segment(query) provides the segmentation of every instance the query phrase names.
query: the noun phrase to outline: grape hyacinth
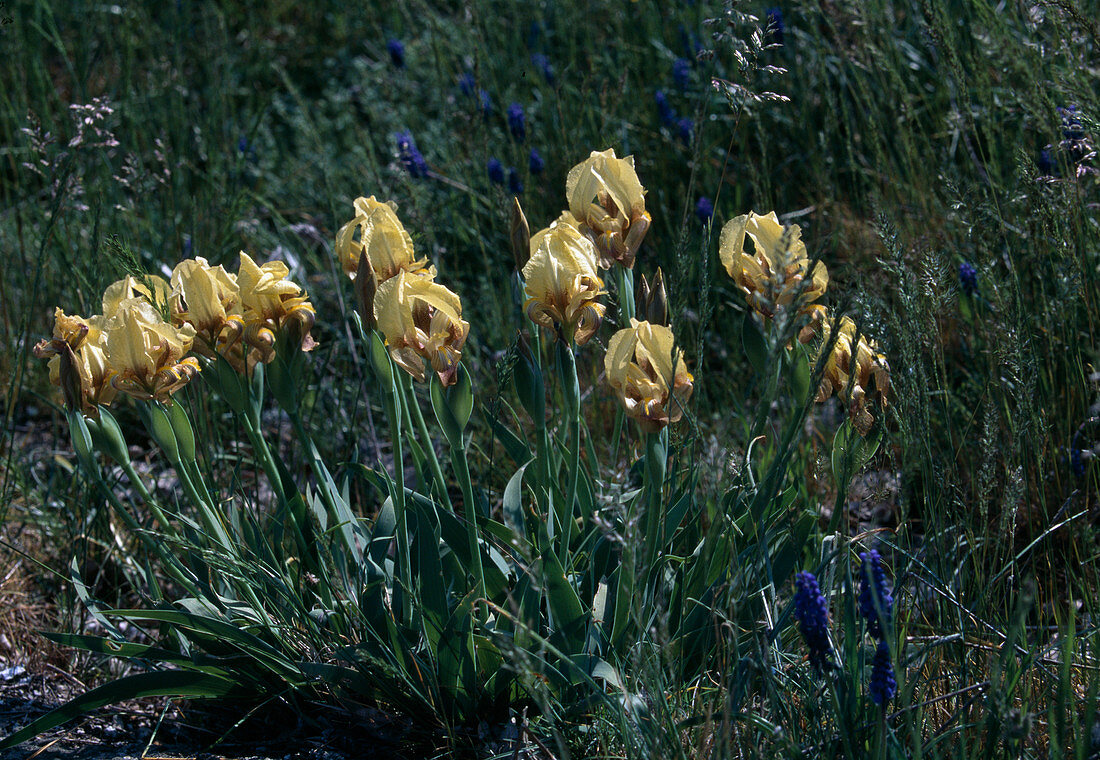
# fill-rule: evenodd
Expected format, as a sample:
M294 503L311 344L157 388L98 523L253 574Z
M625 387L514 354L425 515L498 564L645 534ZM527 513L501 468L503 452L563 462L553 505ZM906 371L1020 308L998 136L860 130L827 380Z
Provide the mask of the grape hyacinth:
M403 43L399 40L395 38L390 38L387 42L387 50L390 56L391 61L396 68L405 68L405 49Z
M484 89L478 89L478 100L479 108L484 118L487 119L490 117L492 110L492 100L490 94Z
M487 173L490 180L496 184L503 184L505 179L504 170L503 166L499 160L495 158L491 158L487 163Z
M554 70L547 56L541 53L536 53L531 56L531 61L535 68L540 72L547 84L553 85L555 80Z
M816 577L808 571L797 573L795 578L796 592L794 603L794 617L798 621L800 631L808 647L811 665L819 673L832 665L832 650L828 635L828 605L820 590Z
M1040 151L1037 165L1041 175L1048 176L1053 175L1055 166L1051 150L1049 146Z
M657 105L659 118L663 126L672 126L677 119L676 113L668 101L667 95L663 90L658 90L655 94L655 101Z
M523 107L518 102L512 102L507 109L507 119L510 132L515 139L522 141L526 139L526 130L525 115Z
M510 193L517 196L521 194L523 190L523 185L520 179L518 171L513 167L508 168L508 184Z
M410 132L406 131L396 134L397 147L400 159L405 168L413 179L417 179L427 177L429 172L428 166L423 156L416 146Z
M879 553L873 549L861 555L859 606L861 615L868 621L868 630L873 637L882 641L889 623L893 607L893 599Z
M545 162L537 150L532 148L529 155L529 162L528 166L529 170L532 175L539 175L545 170Z
M674 61L672 71L673 79L677 87L681 90L686 90L690 84L691 63L685 58L678 58Z
M476 80L474 76L471 72L467 71L462 74L458 80L458 86L461 94L468 97L474 94L476 87Z
M897 690L897 683L890 654L889 647L885 641L880 641L872 661L872 669L870 679L869 689L872 700L876 705L884 705L895 697Z
M695 214L700 221L704 224L710 220L714 211L712 200L702 195L698 200L695 209Z
M968 262L962 262L959 267L959 276L960 284L964 292L968 296L973 296L977 289L978 284L977 279L977 270Z
M691 143L694 131L694 124L693 120L687 117L682 117L677 123L677 132L678 136L686 145Z

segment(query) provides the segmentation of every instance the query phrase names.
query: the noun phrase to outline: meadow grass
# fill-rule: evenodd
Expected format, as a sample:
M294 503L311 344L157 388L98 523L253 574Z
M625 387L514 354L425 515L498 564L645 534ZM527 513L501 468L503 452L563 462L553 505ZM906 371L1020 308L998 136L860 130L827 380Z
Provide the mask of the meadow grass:
M90 314L103 287L132 269L162 274L186 256L233 264L238 250L287 260L318 313L301 421L329 466L395 461L382 398L354 327L355 299L332 253L333 239L360 194L395 200L412 237L462 299L472 330L464 357L480 403L471 420L470 470L491 504L500 501L514 469L489 419L521 408L511 390L521 316L511 290L510 188L489 178L490 160L515 171L532 231L550 223L562 208L567 170L595 149L634 155L653 220L636 268L668 277L671 321L697 381L687 416L671 430L671 467L695 487L702 521L730 513L746 547L797 545L796 568L815 572L828 602L839 669L815 674L793 619L793 583L757 557L729 570L729 608L713 607L703 676L679 667L665 617L637 609L639 638L616 665L624 682L599 705L559 704L529 684L534 725L560 755L647 757L1095 757L1100 751L1096 668L1096 361L1100 239L1096 174L1098 10L1094 3L838 2L726 8L706 3L471 3L251 4L224 9L186 1L132 6L31 2L4 6L11 19L0 31L0 234L5 436L2 521L43 534L60 547L42 555L65 578L75 545L84 565L124 564L101 494L29 443L28 430L67 431L53 390L29 347L50 333L53 305ZM735 215L773 210L799 226L810 251L830 267L829 303L852 314L888 357L893 388L879 446L855 473L863 491L831 473L836 406L813 407L787 447L781 438L802 403L753 364L743 345L744 297L717 261L718 229ZM614 438L615 407L595 350L577 359L589 437L606 469L591 474L610 513L643 477L630 469L643 445ZM898 693L885 711L872 707L866 689L874 649L858 611L859 552L874 547L887 559L896 612L890 631ZM191 418L206 446L197 464L213 484L263 504L256 464L232 416L188 387ZM748 477L774 491L765 530L727 499ZM275 447L299 474L309 459L286 434ZM427 165L418 178L396 138L407 130ZM105 608L138 598L134 588L98 586ZM116 412L129 440L148 444L136 414ZM511 103L523 106L526 136L514 137L507 118ZM370 484L352 479L352 502L376 505ZM270 408L264 427L285 432L292 422ZM769 437L751 461L750 440L759 428ZM709 223L695 215L703 196L714 204ZM871 500L889 506L879 514L860 513ZM764 477L785 456L775 483ZM400 63L386 43L403 43Z

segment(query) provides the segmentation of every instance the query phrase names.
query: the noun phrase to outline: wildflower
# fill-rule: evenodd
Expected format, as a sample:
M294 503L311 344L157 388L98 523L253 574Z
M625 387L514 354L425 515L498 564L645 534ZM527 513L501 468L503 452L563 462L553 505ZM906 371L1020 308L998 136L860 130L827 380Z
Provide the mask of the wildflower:
M884 705L895 697L897 689L897 684L887 641L883 640L878 643L872 662L872 668L869 687L872 700L876 705Z
M1075 446L1070 449L1070 457L1071 469L1074 475L1078 480L1085 476L1086 471L1082 449Z
M258 351L258 359L266 364L274 358L274 346L277 332L290 326L295 329L301 350L309 352L315 345L310 333L315 320L315 310L300 286L288 280L289 269L283 261L272 261L260 266L242 250L237 280L239 286L243 319L245 323L244 341Z
M588 159L573 167L568 174L566 188L570 212L579 222L579 229L593 240L600 255L600 267L609 268L615 260L628 269L632 268L636 253L652 221L645 209L645 190L639 180L634 168L633 156L617 158L612 148L602 152L593 151Z
M458 86L462 95L467 96L473 95L476 88L476 80L474 76L471 72L467 71L462 74L458 80Z
M170 287L167 281L156 275L144 275L139 278L128 274L126 277L113 283L105 289L102 300L102 308L104 315L109 317L114 314L118 307L123 301L134 298L142 298L161 311L166 311L170 297Z
M785 24L782 9L778 7L771 7L766 10L765 15L767 23L765 40L770 44L781 45L784 43L785 31Z
M62 389L68 409L81 409L94 415L97 405L109 405L118 391L109 383L114 372L109 363L106 352L106 317L98 315L87 318L65 314L62 309L56 307L52 340L41 340L33 349L34 355L41 359L49 359L48 366L50 382Z
M484 89L478 89L478 99L479 109L486 120L490 117L492 110L492 100L490 94Z
M499 160L495 158L491 158L487 163L487 173L490 180L496 184L503 184L505 178L503 166Z
M673 79L678 89L682 90L686 90L690 84L691 64L686 58L677 58L673 64L672 71Z
M193 241L191 235L185 234L183 236L183 244L182 248L184 257L190 257L193 249Z
M379 286L374 302L375 317L378 328L384 336L390 353L395 362L419 382L426 378L425 359L445 386L455 383L462 348L469 331L469 324L462 320L461 301L457 295L442 285L425 276L402 271Z
M869 634L878 639L882 639L889 624L893 607L893 599L879 553L873 549L861 554L859 607L861 615L867 620Z
M526 132L525 115L523 107L517 102L512 102L507 109L507 119L510 131L513 137L522 142L526 136Z
M683 117L677 121L676 125L678 137L686 144L690 144L692 140L694 131L694 124L693 120L687 117Z
M359 269L361 256L366 256L378 283L384 282L402 270L434 276L434 270L427 266L427 258L416 259L412 240L397 215L397 207L391 202L382 202L371 196L357 198L352 205L356 216L338 231L336 241L336 252L343 270L355 281Z
M727 271L746 295L750 307L767 320L773 319L780 308L796 306L798 319L805 322L798 337L801 342L808 342L824 317L824 307L814 302L824 294L828 284L828 271L820 260L810 273L808 257L798 224L784 228L774 211L764 216L751 212L727 222L722 229L719 245L720 258ZM753 243L753 253L746 252L746 238Z
M867 394L870 390L872 381L880 403L885 407L890 385L890 370L884 354L879 353L877 344L861 335L857 337L857 327L849 317L841 317L838 337L827 360L823 377L815 401L822 402L835 392L848 394L845 400L849 405L849 416L859 435L867 435L873 424L874 418L866 407ZM834 325L824 318L822 324L823 333L822 346L828 345Z
M657 105L659 118L663 126L672 126L677 120L677 115L675 111L668 102L667 94L661 90L655 92L655 101Z
M964 262L959 265L958 273L961 286L964 292L968 296L973 296L977 289L977 270L968 262Z
M529 170L532 175L538 175L542 173L545 168L545 162L536 149L532 148L529 155L529 162L528 166Z
M541 53L536 53L531 56L531 62L542 75L547 84L553 85L555 79L554 70L547 56Z
M523 185L520 179L518 171L514 167L510 167L507 174L508 180L509 192L514 195L520 195L523 191Z
M427 177L429 172L428 166L423 156L416 146L415 142L410 132L406 131L395 134L400 159L405 169L413 179L417 179Z
M1050 146L1040 151L1037 165L1041 174L1045 176L1050 176L1054 174L1055 165Z
M828 603L821 593L817 579L812 573L805 571L797 574L795 578L796 592L794 603L794 617L798 621L800 631L809 649L811 666L820 673L831 665L832 649L828 635Z
M579 345L586 343L597 330L606 309L598 300L605 293L597 268L598 255L593 243L578 230L571 216L566 212L549 227L535 234L530 241L530 257L522 270L527 298L525 307L528 317L537 324L556 332L563 341L574 341Z
M394 37L387 40L387 50L390 56L391 61L394 66L398 68L405 68L405 48L402 42Z
M1068 142L1078 142L1084 140L1085 134L1078 113L1078 108L1075 104L1071 104L1065 107L1058 107L1057 109L1062 121L1063 139Z
M693 388L693 378L687 370L671 329L667 327L631 319L630 327L618 331L610 339L605 359L605 369L608 382L615 391L628 416L634 417L645 432L657 432L672 422L678 421L682 415L682 405L691 395Z
M219 346L233 345L243 334L244 324L240 309L240 290L235 276L226 272L222 266L212 267L204 257L183 260L173 269L171 277L171 307L173 319L176 324L189 324L194 328L197 340L196 351L212 357Z
M705 196L701 196L698 200L695 209L695 214L700 221L705 224L712 218L714 210L713 204L711 200Z
M109 316L106 325L106 353L112 370L111 383L115 389L140 399L164 401L190 381L201 369L196 358L184 356L191 350L195 332L191 325L185 324L178 328L166 322L149 301L141 297L123 299Z

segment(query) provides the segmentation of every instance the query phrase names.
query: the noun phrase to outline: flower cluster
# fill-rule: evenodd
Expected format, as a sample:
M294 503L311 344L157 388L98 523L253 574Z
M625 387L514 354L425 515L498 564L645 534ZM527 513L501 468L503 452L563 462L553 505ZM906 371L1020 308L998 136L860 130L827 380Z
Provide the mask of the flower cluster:
M426 366L430 365L446 386L455 382L462 348L469 331L469 324L462 319L461 302L457 295L435 280L436 270L425 259L416 257L412 240L397 215L396 206L390 202L382 202L372 197L358 197L353 203L355 216L338 230L335 249L342 268L355 282L364 323L380 330L395 362L420 382L426 378Z
M806 343L812 338L825 315L825 307L815 302L825 293L829 280L826 266L819 260L811 272L805 244L801 241L801 231L798 225L783 227L774 211L761 216L753 212L734 218L725 224L720 235L719 252L724 267L745 294L750 307L765 320L772 320L782 310L794 309L796 318L800 321L799 341ZM753 246L751 252L745 246L750 240Z
M94 414L97 406L110 404L119 391L140 399L165 401L202 370L196 355L211 358L223 355L239 372L274 359L277 334L290 327L303 351L314 347L310 332L316 315L301 287L287 279L290 270L278 260L260 266L242 251L238 273L232 274L200 257L182 261L174 268L169 281L153 275L140 278L129 276L110 285L102 296L102 313L86 318L66 314L56 308L53 336L36 344L35 355L49 360L50 381L62 388L68 407Z
M861 435L867 435L874 422L874 418L867 406L868 393L876 394L879 402L885 409L890 386L890 370L886 358L879 350L877 343L858 333L856 325L848 316L839 319L838 334L826 362L824 375L815 400L820 403L826 400L834 393L842 395L849 408L849 415L853 425ZM822 350L830 344L835 323L826 319L823 323Z
M867 620L869 633L877 640L876 652L872 662L872 670L869 688L874 704L883 705L895 697L897 686L887 636L893 611L893 599L879 553L873 549L861 555L859 606L860 614Z
M794 603L794 616L809 650L811 666L818 672L822 672L831 666L833 653L828 634L828 604L821 592L816 577L808 571L797 573L795 578L796 592Z

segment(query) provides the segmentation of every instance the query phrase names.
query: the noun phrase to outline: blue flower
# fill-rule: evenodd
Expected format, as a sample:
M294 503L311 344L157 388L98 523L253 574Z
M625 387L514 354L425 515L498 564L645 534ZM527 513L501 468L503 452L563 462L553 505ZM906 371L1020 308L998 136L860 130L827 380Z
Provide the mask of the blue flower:
M767 26L765 40L770 44L782 45L784 43L785 29L784 17L781 8L777 7L771 7L766 10L765 14L767 22Z
M487 163L487 173L490 180L494 183L499 184L503 184L505 178L503 166L499 160L495 158L491 158Z
M547 83L553 86L555 79L554 70L547 56L541 53L536 53L531 56L532 64L538 69Z
M412 178L417 179L427 177L429 172L428 166L423 156L416 146L410 131L397 133L396 139L399 157L404 167Z
M387 42L387 49L389 53L391 61L397 68L405 68L405 49L402 42L395 38L390 38Z
M523 193L523 185L520 179L518 172L513 166L508 169L508 184L510 193L517 196Z
M1081 448L1074 446L1070 452L1070 459L1072 472L1077 479L1082 479L1085 475L1085 466Z
M665 126L670 126L678 119L675 111L668 102L667 94L663 90L658 90L655 94L655 98L661 123Z
M528 49L534 48L537 44L542 34L543 29L541 23L537 21L532 21L527 31L525 42Z
M1053 175L1055 166L1053 156L1049 147L1040 150L1037 166L1041 174L1047 176Z
M472 96L476 87L476 80L474 76L471 72L467 71L462 74L458 80L458 86L461 93L465 96Z
M512 102L507 109L507 119L510 131L513 137L522 142L526 136L526 132L525 115L523 107L517 102Z
M873 658L869 689L872 700L876 705L884 705L895 697L897 690L897 684L888 645L885 641L880 641Z
M800 572L795 576L796 593L794 601L794 616L799 625L800 631L807 645L811 664L819 673L832 665L832 650L828 635L828 605L820 590L816 577L811 572Z
M691 143L694 131L694 124L693 120L687 117L679 119L676 126L678 136L686 145Z
M1071 104L1065 107L1058 107L1057 110L1062 119L1063 139L1069 142L1078 142L1084 139L1085 135L1083 128L1078 115L1078 108L1075 104Z
M188 258L192 255L193 245L192 237L187 234L183 234L183 254L184 258Z
M691 66L691 62L684 58L678 58L673 62L672 72L673 78L676 85L680 90L686 90L690 84Z
M893 599L879 553L873 549L861 555L859 606L861 615L867 620L869 634L878 639L882 639L889 624L893 607Z
M968 262L964 262L959 265L959 276L960 284L964 292L968 296L973 296L977 290L978 284L978 274L976 269Z
M484 89L478 89L478 100L479 108L484 118L488 119L492 111L492 100L490 94Z
M541 156L536 150L532 148L529 157L529 170L532 175L540 175L545 168L545 162Z
M714 209L712 201L705 196L701 196L698 200L695 209L695 214L699 219L704 224L711 219Z

